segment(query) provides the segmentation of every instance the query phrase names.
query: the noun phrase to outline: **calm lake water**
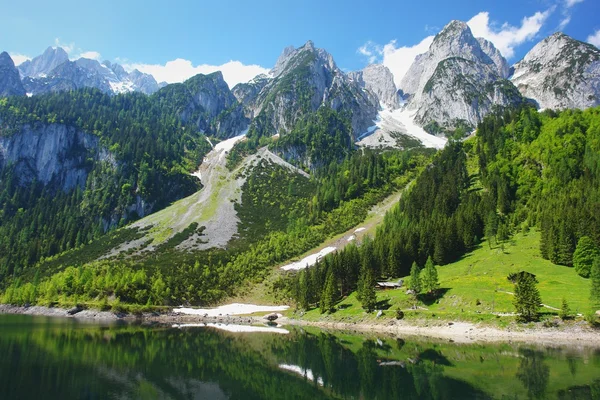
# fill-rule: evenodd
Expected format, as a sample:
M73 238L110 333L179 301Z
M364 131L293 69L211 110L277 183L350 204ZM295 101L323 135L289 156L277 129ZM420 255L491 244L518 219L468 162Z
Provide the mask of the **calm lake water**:
M460 399L513 398L600 399L600 350L569 348L546 348L513 344L491 345L460 345L441 341L433 342L326 333L317 329L281 328L273 332L245 333L228 332L211 327L150 327L134 325L102 325L71 320L0 314L0 399L268 399Z

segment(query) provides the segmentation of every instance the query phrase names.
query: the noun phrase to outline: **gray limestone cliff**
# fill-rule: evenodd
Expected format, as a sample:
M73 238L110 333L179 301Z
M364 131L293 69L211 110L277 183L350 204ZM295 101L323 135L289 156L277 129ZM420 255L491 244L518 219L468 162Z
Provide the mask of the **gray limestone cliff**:
M535 100L541 108L559 109L572 108L585 108L600 105L600 50L591 44L578 41L564 34L559 32L543 40L531 49L523 59L514 66L514 75L510 78L524 96Z
M361 87L371 91L378 99L381 107L392 109L398 108L400 104L398 96L398 91L394 83L394 79L392 73L386 66L379 64L371 64L360 71L352 72L348 74L351 79L358 83Z

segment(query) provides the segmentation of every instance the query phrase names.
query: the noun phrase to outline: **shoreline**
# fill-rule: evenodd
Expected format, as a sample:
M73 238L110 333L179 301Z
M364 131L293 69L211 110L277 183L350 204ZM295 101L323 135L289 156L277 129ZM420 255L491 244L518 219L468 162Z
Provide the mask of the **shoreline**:
M392 320L386 320L379 323L312 321L283 317L276 320L278 324L302 327L307 326L328 330L342 331L367 334L383 334L399 337L409 336L424 339L446 340L461 344L494 343L512 343L516 342L549 346L591 347L600 348L600 330L595 330L583 324L562 328L543 328L501 329L468 322L452 321L428 322L423 324ZM38 306L26 307L0 304L0 314L10 314L55 317L93 322L114 322L121 321L130 323L135 322L169 325L187 323L216 323L250 325L267 323L262 315L229 315L209 317L176 313L172 311L165 313L119 314L109 311L87 309L70 316L67 309Z

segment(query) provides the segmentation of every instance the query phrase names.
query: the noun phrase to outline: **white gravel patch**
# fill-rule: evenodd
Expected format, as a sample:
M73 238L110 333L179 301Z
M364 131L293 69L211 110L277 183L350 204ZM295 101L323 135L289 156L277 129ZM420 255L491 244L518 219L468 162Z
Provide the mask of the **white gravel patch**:
M249 304L234 303L213 308L202 309L181 307L173 310L173 312L188 315L204 315L212 317L230 315L243 315L261 312L275 312L288 310L289 306L269 306Z
M335 247L325 247L317 253L308 256L299 261L291 263L280 268L287 271L292 270L300 270L314 265L321 259L327 255L337 250Z
M359 227L361 228L357 228L354 232L354 233L358 233L363 231L367 229L364 227Z

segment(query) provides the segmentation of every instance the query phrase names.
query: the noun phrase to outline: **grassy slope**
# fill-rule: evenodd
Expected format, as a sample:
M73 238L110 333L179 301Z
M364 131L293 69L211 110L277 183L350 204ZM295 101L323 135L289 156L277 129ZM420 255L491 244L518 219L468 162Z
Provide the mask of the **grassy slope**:
M376 293L379 301L389 301L389 310L404 309L407 313L407 318L428 317L454 318L471 321L483 321L497 319L492 313L514 313L513 296L507 292L514 292L514 287L507 277L510 273L525 270L536 275L539 281L538 287L544 304L557 308L561 307L562 297L566 298L572 311L586 313L590 286L589 280L579 277L572 268L555 265L541 258L539 251L539 233L531 231L527 234L517 234L504 247L504 251L498 246L489 247L488 242L484 242L477 248L457 262L444 266L438 267L440 286L444 294L437 303L425 300L418 305L425 308L417 312L407 311L413 304L410 296L406 295L404 289L381 292ZM375 319L374 315L365 314L353 293L338 304L338 311L331 315L323 316L318 309L310 310L304 318L312 320L322 319L337 320ZM511 321L513 317L502 317L498 323L502 325ZM553 309L543 308L542 312L557 313ZM387 312L385 317L392 318L395 312Z

